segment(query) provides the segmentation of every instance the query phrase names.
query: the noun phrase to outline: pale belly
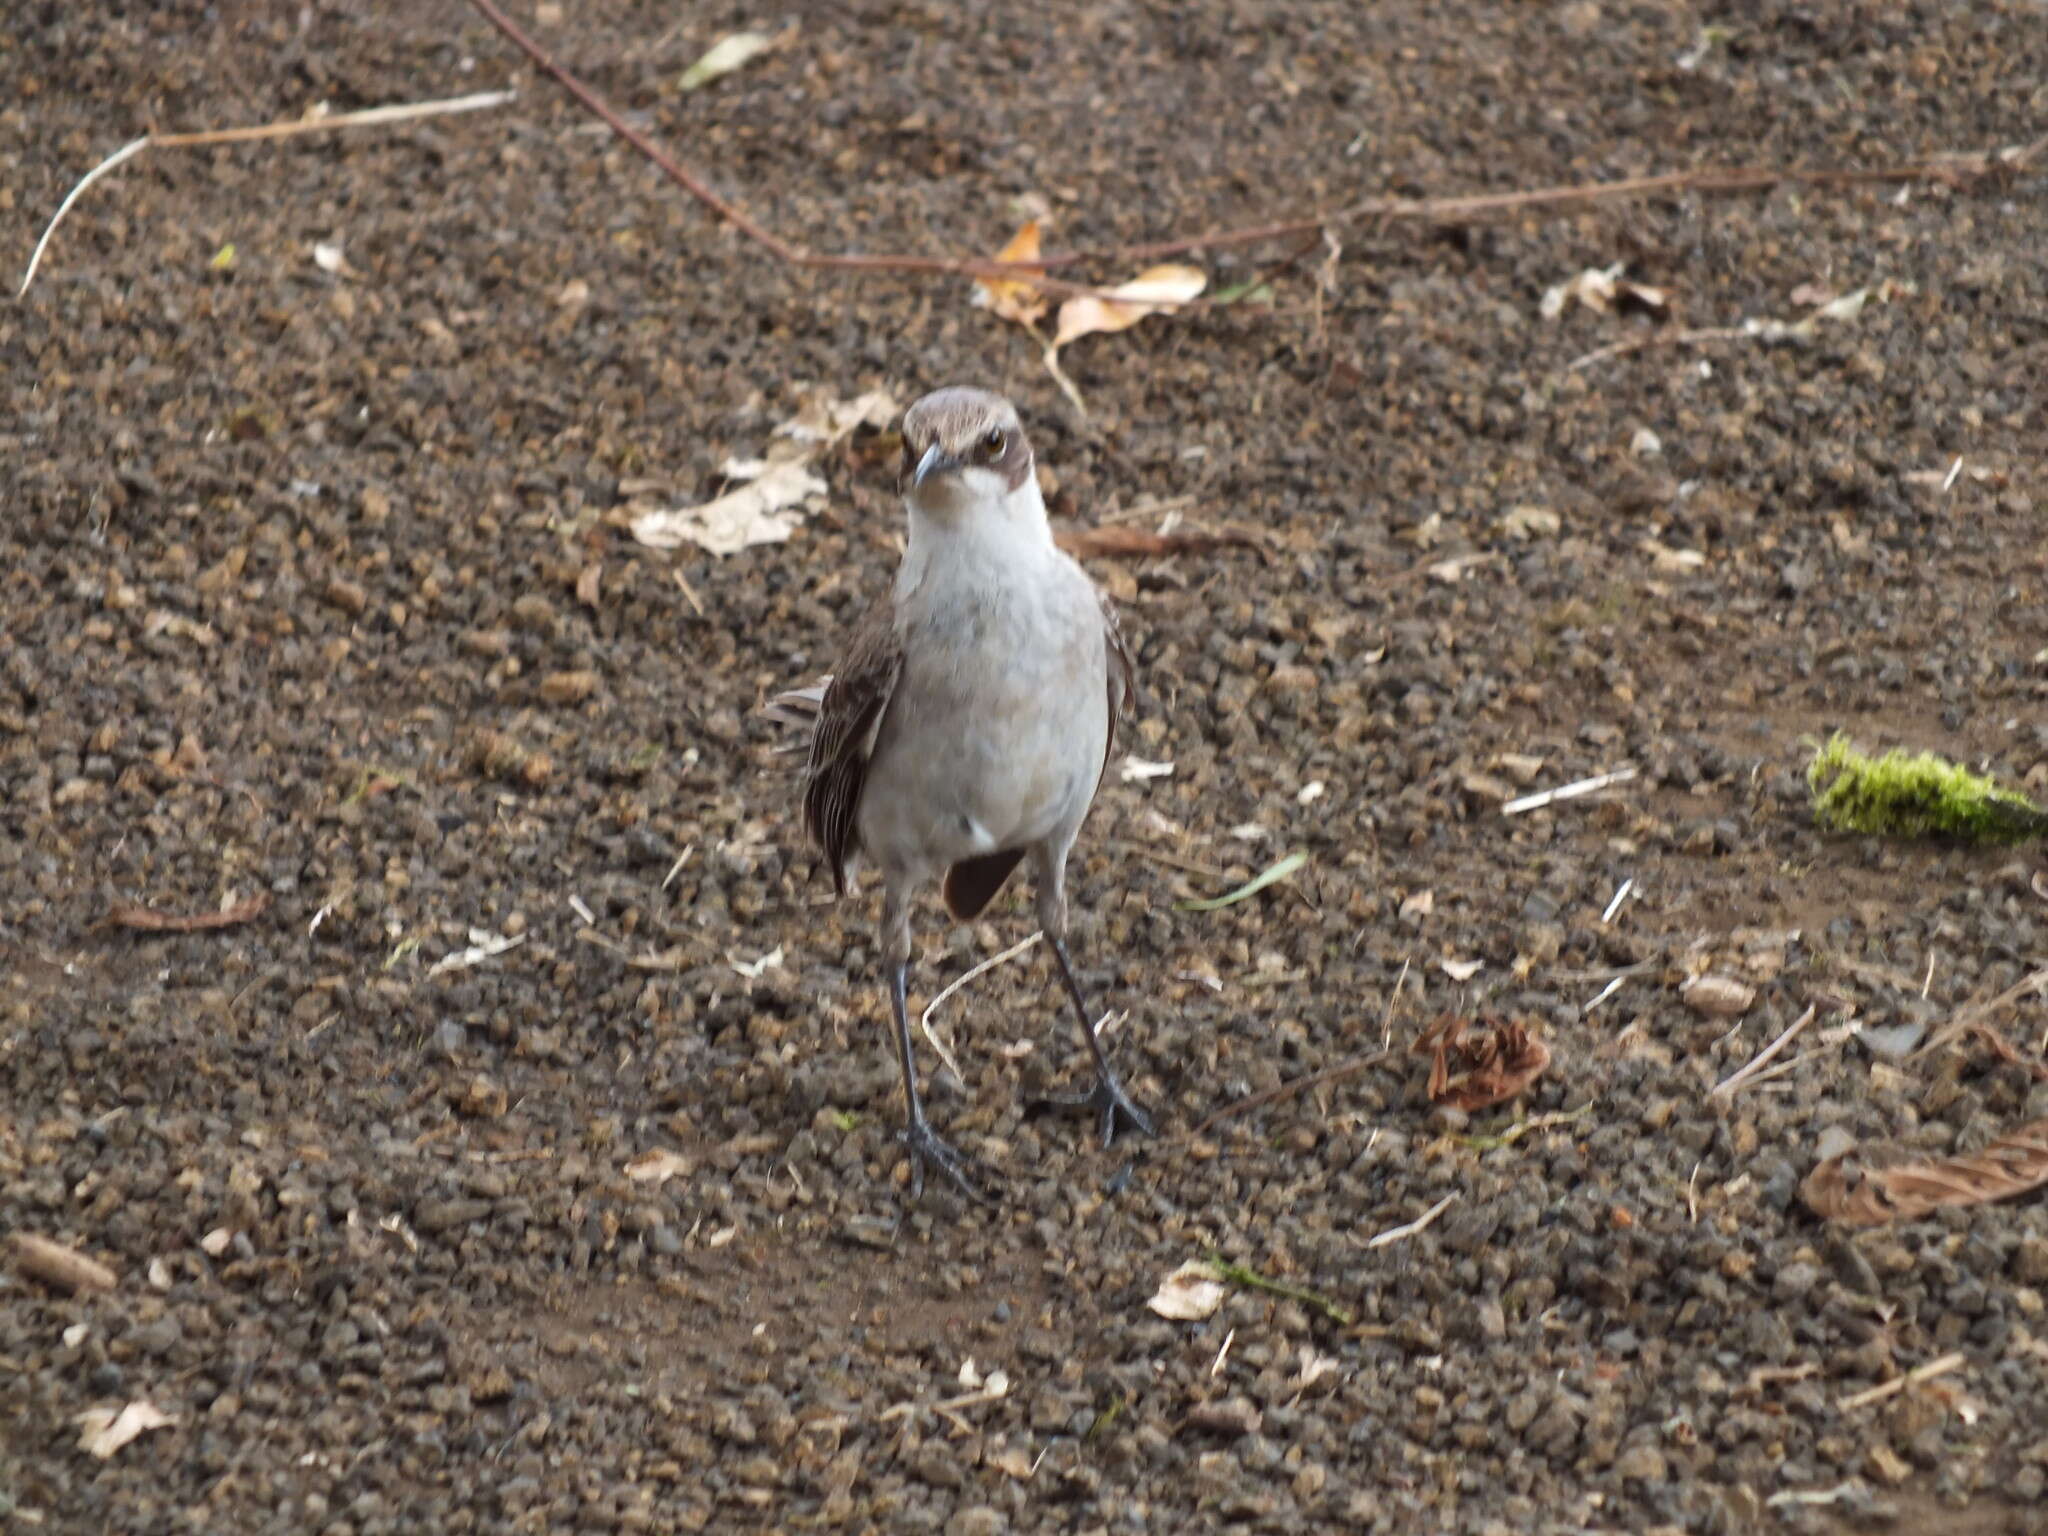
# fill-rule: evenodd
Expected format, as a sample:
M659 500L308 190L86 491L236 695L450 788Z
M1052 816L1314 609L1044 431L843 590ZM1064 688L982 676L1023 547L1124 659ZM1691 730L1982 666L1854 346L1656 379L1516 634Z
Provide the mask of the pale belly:
M1091 803L1103 766L1108 720L1104 642L1090 591L1088 613L978 615L951 633L914 646L870 760L857 816L861 847L877 863L909 873L931 872L975 855L1051 840L1069 842Z

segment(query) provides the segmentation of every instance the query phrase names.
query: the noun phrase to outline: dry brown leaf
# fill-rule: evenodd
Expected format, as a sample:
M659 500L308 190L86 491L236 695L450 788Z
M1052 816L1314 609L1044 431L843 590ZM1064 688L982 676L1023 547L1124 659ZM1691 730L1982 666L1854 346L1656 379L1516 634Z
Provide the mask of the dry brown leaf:
M1197 297L1206 288L1206 275L1198 268L1178 264L1164 264L1147 269L1136 278L1101 295L1085 294L1069 298L1060 306L1051 352L1085 335L1120 331L1155 313L1169 311Z
M137 905L115 906L101 921L101 925L157 932L194 932L234 926L250 921L267 909L270 899L268 892L260 892L248 900L212 911L185 915L167 914Z
M649 512L631 519L632 536L641 544L658 549L673 549L690 542L716 555L728 555L755 545L787 541L803 517L802 511L792 510L810 497L825 495L828 486L799 460L762 464L741 486L697 507ZM755 471L756 464L728 465L731 470Z
M1427 1090L1430 1101L1470 1112L1489 1107L1518 1096L1548 1067L1551 1052L1520 1023L1511 1020L1486 1023L1481 1034L1466 1040L1467 1019L1445 1015L1418 1038L1410 1050L1433 1054Z
M1257 546L1257 540L1249 533L1235 530L1154 532L1119 524L1090 528L1060 529L1053 534L1056 545L1075 557L1146 557L1201 552L1232 545Z
M1940 1207L1976 1205L2013 1197L2048 1183L2048 1118L2030 1122L1973 1154L1873 1167L1852 1151L1821 1161L1805 1180L1801 1192L1808 1206L1823 1218L1861 1227L1916 1218Z
M81 1427L80 1446L99 1459L107 1459L147 1430L174 1425L177 1421L144 1399L138 1399L117 1410L107 1406L95 1406L76 1415L73 1421Z
M1014 279L991 279L977 278L975 302L1005 320L1030 326L1042 318L1049 306L1043 291L1025 281ZM1041 248L1041 221L1035 218L1022 226L994 259L1000 262L1030 262L1039 259Z

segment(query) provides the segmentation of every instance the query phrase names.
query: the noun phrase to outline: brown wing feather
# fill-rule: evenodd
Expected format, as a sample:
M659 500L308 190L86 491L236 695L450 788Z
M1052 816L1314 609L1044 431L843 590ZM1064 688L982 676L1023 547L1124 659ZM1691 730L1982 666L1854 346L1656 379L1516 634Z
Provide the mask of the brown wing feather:
M806 774L803 805L806 830L824 852L837 893L845 894L848 863L857 845L856 814L875 733L893 695L901 672L901 648L893 625L893 606L887 600L873 608L856 631L842 666L835 673L820 702Z

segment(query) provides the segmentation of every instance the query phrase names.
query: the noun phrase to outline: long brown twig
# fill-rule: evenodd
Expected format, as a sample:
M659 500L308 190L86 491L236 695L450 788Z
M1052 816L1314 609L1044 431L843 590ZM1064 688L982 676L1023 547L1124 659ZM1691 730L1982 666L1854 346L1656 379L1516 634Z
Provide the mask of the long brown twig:
M470 0L476 10L543 71L707 209L781 262L810 269L861 274L893 273L1026 281L1054 294L1099 293L1098 289L1053 278L1050 271L1083 263L1149 261L1181 254L1314 236L1326 229L1367 220L1454 225L1510 214L1557 214L1598 204L1679 193L1728 194L1764 191L1783 185L1838 187L1936 181L1958 186L1992 174L2020 169L2048 146L2048 138L1997 152L1956 154L1868 169L1740 167L1695 169L1602 182L1440 198L1371 197L1324 213L1128 246L1074 249L1023 262L892 253L820 252L783 238L711 187L703 177L662 150L516 25L493 0ZM1185 307L1199 307L1214 301L1197 299Z

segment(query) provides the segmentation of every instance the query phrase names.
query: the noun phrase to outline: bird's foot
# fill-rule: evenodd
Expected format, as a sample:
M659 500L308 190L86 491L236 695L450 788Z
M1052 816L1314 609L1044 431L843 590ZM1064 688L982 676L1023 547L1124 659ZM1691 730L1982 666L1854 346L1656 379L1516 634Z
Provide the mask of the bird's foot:
M1114 1075L1106 1074L1098 1077L1090 1091L1078 1096L1050 1097L1042 1101L1049 1107L1065 1110L1085 1110L1098 1115L1102 1143L1105 1148L1112 1146L1119 1131L1126 1130L1149 1138L1157 1134L1151 1117L1132 1100Z
M914 1202L922 1197L927 1167L932 1168L943 1174L963 1195L977 1204L987 1205L993 1203L969 1176L968 1170L972 1165L934 1132L929 1123L920 1117L907 1125L898 1135L910 1153L911 1177L911 1198Z

